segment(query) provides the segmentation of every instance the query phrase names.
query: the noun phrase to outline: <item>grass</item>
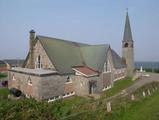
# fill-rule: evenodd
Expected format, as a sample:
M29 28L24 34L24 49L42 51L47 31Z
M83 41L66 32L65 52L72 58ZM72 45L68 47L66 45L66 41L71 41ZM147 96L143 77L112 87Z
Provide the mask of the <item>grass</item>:
M103 106L96 109L90 109L90 110L85 112L81 112L81 113L74 116L69 117L66 119L64 120L72 120L76 119L81 120L159 120L159 90L156 90L151 96L147 96L146 98L141 97L141 98L135 101L131 101L125 98L120 100L120 103L117 103L114 107L113 105L113 110L111 113L107 113L106 111L106 107Z
M119 108L119 109L115 111L111 114L108 116L109 120L116 120L114 119L123 120L159 120L159 95L158 91L151 96L152 97L143 98L135 102L127 103Z
M45 120L50 119L50 120L63 118L66 120L76 120L74 119L83 120L158 120L159 116L159 90L153 93L152 95L145 98L137 99L139 100L132 102L127 101L129 100L121 100L121 104L119 101L113 108L113 112L109 113L106 112L106 107L104 103L96 108L93 108L89 106L91 102L91 100L82 97L74 96L64 99L63 99L50 103L43 101L40 102L33 99L22 99L14 101L15 100L7 100L7 97L10 91L6 88L0 88L0 98L3 96L3 99L0 99L0 118L9 119L25 119L23 120L31 119L29 120L37 119L41 119ZM107 92L107 96L111 96L117 93L123 89L129 86L133 83L130 79L126 79L119 81L115 82L114 86L115 87L103 93L106 94ZM154 84L143 88L140 88L142 89L146 88L152 86L150 87L154 88ZM140 92L141 94L141 90L139 88L138 92ZM89 107L91 108L93 109L89 109ZM74 109L71 108L76 108Z
M0 100L3 99L7 99L8 98L9 90L8 88L0 88Z
M133 82L131 78L124 78L126 79L119 80L114 83L114 86L110 89L104 92L103 93L101 97L102 98L109 97L114 95L120 92L121 91L134 83L134 80Z

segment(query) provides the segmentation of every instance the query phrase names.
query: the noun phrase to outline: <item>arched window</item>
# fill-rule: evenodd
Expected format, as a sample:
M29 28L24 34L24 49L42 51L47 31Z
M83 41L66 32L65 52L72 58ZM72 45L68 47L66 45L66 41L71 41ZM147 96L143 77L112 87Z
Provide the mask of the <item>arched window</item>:
M128 43L126 43L125 42L124 47L128 47Z
M30 77L28 79L28 85L31 85L32 87L32 81Z
M70 76L67 76L66 83L72 83L72 80Z
M14 74L12 76L12 80L16 80Z
M111 72L111 65L108 59L107 62L104 63L104 70L102 71L107 72Z
M111 65L108 59L107 64L107 72L111 72Z
M39 55L37 59L38 67L39 68L41 68L41 56Z
M104 66L104 72L108 71L107 70L106 66L107 66L105 61Z
M38 55L35 63L35 68L41 69L42 67L41 57L42 56Z

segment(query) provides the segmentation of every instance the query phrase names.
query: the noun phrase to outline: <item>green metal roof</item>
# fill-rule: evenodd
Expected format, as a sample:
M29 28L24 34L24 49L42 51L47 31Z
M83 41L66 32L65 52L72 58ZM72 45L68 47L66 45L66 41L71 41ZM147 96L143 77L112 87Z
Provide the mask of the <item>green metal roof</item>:
M36 39L39 40L46 52L49 58L55 67L57 71L61 74L65 74L74 73L74 72L72 69L73 66L87 66L97 71L101 72L103 68L105 62L107 58L107 51L109 50L110 46L106 44L107 45L91 45L68 41L59 39L42 36L37 36ZM114 55L115 57L117 56L115 55ZM119 60L118 58L117 61ZM116 64L116 61L115 62Z
M101 72L103 69L104 63L106 60L107 56L107 52L109 48L109 45L93 45L91 46L87 46L81 47L81 49L83 57L84 60L86 65L95 70L97 70Z
M72 66L81 66L83 65L83 61L81 57L80 48L80 46L84 46L87 44L84 44L73 42L63 40L59 39L46 37L42 36L38 36L38 40L39 39L47 54L51 61L54 65L57 70L58 71L63 74L66 73L73 73Z
M126 66L126 65L122 59L115 51L111 49L112 56L114 67L117 69L125 68Z

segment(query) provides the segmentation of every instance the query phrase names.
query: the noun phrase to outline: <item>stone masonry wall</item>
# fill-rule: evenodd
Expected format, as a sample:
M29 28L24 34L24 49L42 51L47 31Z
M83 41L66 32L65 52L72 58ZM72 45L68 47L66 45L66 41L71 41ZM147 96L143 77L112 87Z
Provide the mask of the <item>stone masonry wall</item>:
M34 47L33 52L34 57L33 55L34 63L33 64L35 69L35 62L37 61L37 57L40 55L41 56L41 60L42 68L45 69L51 69L55 70L55 68L53 64L51 62L43 47L39 41L38 40ZM28 66L29 63L29 60L28 60L25 67L28 68L29 64Z
M76 95L83 96L84 96L89 94L89 80L86 78L82 76L74 76L73 79L73 83Z
M16 88L22 91L23 93L28 95L29 96L35 97L37 100L39 97L39 83L40 77L27 75L27 74L18 73L18 72L9 71L9 79L8 83L9 81L8 85L10 85L7 87L12 88ZM29 78L32 82L32 85L28 84L28 82Z

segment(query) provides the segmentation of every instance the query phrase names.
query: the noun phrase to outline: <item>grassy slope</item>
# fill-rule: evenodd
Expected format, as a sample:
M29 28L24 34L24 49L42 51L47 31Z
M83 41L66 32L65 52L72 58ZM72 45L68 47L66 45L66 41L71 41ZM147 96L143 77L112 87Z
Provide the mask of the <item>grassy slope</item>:
M132 102L130 104L130 102L122 104L121 106L116 106L115 110L111 113L106 113L106 109L102 109L94 110L96 111L90 110L90 111L79 114L77 116L73 116L64 120L72 120L76 119L81 120L159 120L159 91L158 91L155 93L150 97L145 98L138 100L140 101Z
M157 92L150 97L143 99L140 100L136 102L128 103L123 106L119 109L110 115L109 116L108 118L111 120L114 120L118 118L118 120L159 120L159 93Z
M0 100L0 117L2 118L6 118L15 119L19 118L19 119L24 117L27 119L33 118L40 119L44 119L51 118L58 119L62 117L65 117L71 114L72 112L70 109L75 106L77 106L77 109L82 112L82 108L81 111L79 106L77 105L82 104L87 107L87 102L89 105L90 100L76 96L72 97L62 100L57 101L52 103L40 102L30 99L14 101L9 101L5 100L9 91L5 88L1 88L0 91L0 99L3 95L4 96L4 100ZM158 120L159 118L159 95L158 91L155 93L150 97L147 97L138 101L129 103L125 103L120 106L117 106L114 111L110 114L106 114L106 109L100 108L97 110L90 109L90 111L76 115L72 117L68 118L68 119L72 120L76 119L80 120ZM104 97L113 95L133 83L129 80L122 80L116 82L113 88L103 93L105 96Z
M135 82L130 79L131 78L126 78L122 80L120 80L115 82L113 87L110 89L104 92L103 91L102 98L103 98L112 96L116 94L122 90L126 88L134 83Z

